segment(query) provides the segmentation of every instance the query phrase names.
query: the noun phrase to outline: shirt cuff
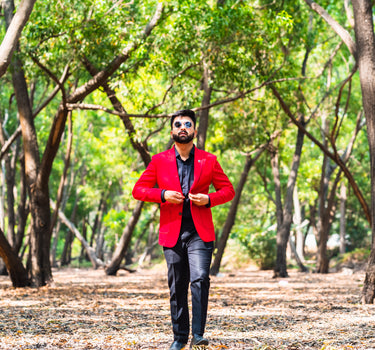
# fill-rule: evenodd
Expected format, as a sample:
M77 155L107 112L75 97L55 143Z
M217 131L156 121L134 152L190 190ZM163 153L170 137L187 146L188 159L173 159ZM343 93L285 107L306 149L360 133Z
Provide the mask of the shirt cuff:
M211 202L209 194L208 196L208 204L204 205L208 208L212 207L211 206Z
M165 200L164 195L166 191L164 188L161 192L161 199L162 203L165 203L166 202L166 198Z

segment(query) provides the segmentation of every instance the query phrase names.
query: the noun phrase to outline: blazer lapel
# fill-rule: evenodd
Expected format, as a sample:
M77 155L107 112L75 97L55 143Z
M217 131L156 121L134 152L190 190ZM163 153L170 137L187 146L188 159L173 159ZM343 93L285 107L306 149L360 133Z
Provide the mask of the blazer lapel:
M196 147L195 146L194 163L194 181L191 188L192 190L198 182L204 165L204 161L205 161L202 157L202 152Z
M181 186L178 173L175 152L175 148L173 147L167 152L167 156L166 158L167 164L165 164L165 169L163 170L167 173L170 183L171 189L182 192Z

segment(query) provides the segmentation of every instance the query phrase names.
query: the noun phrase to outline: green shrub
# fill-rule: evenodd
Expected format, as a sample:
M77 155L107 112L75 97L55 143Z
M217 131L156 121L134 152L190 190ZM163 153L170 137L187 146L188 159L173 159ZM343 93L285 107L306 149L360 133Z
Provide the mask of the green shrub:
M367 248L357 248L353 250L353 251L345 253L342 257L342 262L346 262L350 261L355 262L360 262L367 261L370 255L371 251L371 249Z
M233 233L234 235L241 243L246 249L249 254L250 259L261 269L264 270L273 269L275 264L276 248L276 235L275 231L271 230L261 232L257 231L254 232L254 228L243 228Z

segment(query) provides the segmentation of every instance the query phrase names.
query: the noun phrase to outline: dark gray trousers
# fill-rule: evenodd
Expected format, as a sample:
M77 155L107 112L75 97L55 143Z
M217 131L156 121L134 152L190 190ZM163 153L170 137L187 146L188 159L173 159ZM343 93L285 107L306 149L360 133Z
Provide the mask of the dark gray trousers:
M190 281L190 285L192 300L192 334L203 336L206 323L210 282L209 273L213 249L213 242L204 242L197 233L190 233L185 232L180 237L176 245L172 248L168 248L164 247L164 253L168 268L168 283L170 291L170 307L172 323L175 341L187 343L189 336L188 288Z

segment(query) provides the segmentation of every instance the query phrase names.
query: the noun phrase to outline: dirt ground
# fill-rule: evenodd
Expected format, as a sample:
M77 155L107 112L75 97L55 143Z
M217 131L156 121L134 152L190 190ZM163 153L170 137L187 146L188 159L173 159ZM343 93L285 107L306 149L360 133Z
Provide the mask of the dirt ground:
M7 276L0 276L0 349L168 349L172 340L165 268L155 270L142 270L135 273L120 271L117 277L106 276L102 270L66 269L54 271L55 286L36 289L13 289ZM256 349L260 350L287 349L375 349L375 305L361 305L360 297L364 276L364 272L354 273L348 271L323 275L290 271L289 279L272 279L272 271L258 271L248 268L211 278L211 287L208 322L205 336L210 339L210 349Z

